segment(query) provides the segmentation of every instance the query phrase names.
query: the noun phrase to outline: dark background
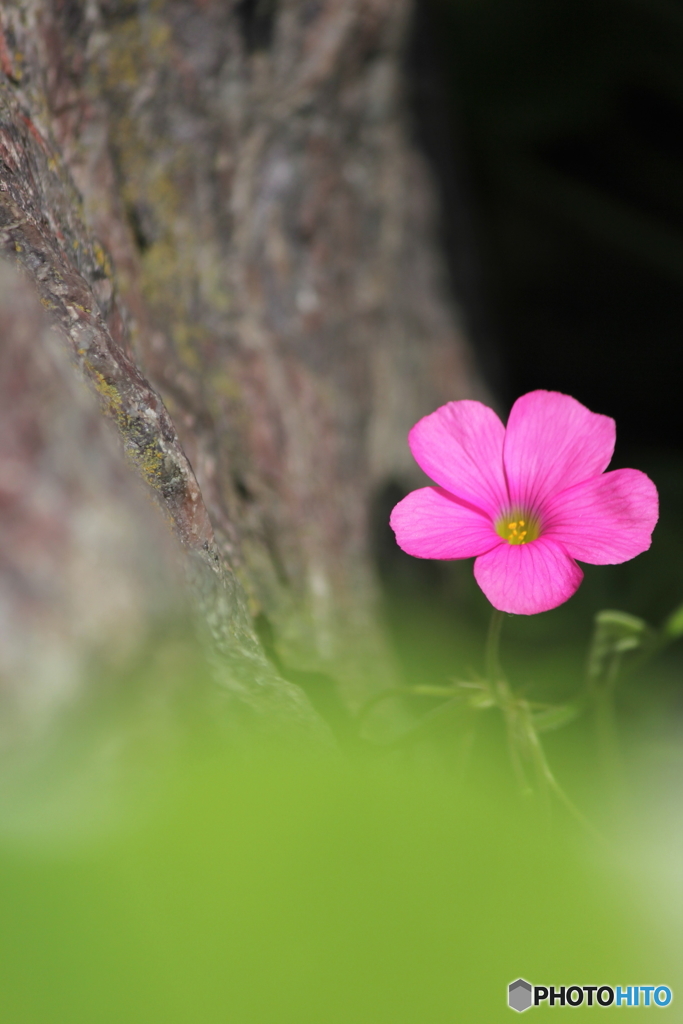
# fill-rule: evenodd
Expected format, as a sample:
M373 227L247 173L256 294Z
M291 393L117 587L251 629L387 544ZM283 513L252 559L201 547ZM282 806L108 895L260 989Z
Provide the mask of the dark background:
M649 473L660 491L661 514L651 550L622 566L584 567L585 581L570 602L545 615L507 617L504 656L515 685L567 695L580 685L595 612L614 607L658 624L683 600L683 422L681 412L683 297L683 3L654 0L419 0L407 61L415 132L432 166L441 196L441 229L453 290L463 305L469 334L502 415L519 395L538 387L570 393L594 411L616 418L618 441L612 468L629 465ZM413 559L399 551L386 524L391 507L405 493L398 482L378 503L378 563L385 587L386 617L408 681L436 681L481 670L481 646L490 608L473 581L471 561L445 563ZM683 699L680 643L621 689L620 713L642 722L652 711L662 722L680 716Z
M410 56L416 131L435 168L443 199L443 232L456 291L464 298L473 335L492 385L505 406L520 394L538 387L567 391L595 410L616 417L621 442L683 451L680 393L683 359L680 336L683 323L683 4L671 0L427 0L420 0Z

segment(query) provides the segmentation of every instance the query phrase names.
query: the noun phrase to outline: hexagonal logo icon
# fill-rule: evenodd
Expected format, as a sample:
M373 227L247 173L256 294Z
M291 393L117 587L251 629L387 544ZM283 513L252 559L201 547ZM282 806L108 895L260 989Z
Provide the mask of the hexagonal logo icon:
M532 1003L532 985L523 979L520 978L508 985L508 1003L509 1007L521 1013L531 1007Z

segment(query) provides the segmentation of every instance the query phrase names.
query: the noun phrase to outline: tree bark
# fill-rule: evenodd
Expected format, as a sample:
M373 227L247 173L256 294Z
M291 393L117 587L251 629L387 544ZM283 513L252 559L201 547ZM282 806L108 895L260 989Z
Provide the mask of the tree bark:
M437 213L428 169L412 142L401 68L410 11L409 0L167 0L155 4L110 0L6 0L0 5L0 252L20 266L117 430L128 458L151 489L189 560L191 583L222 657L265 670L253 623L268 627L284 671L329 672L350 709L391 678L391 660L380 631L369 530L369 510L374 495L388 482L418 480L405 440L414 421L447 400L484 395L448 289L435 238Z

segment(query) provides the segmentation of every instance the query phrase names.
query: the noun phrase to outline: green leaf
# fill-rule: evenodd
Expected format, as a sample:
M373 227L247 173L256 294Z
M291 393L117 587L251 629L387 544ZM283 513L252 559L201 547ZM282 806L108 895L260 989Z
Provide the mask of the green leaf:
M663 631L668 638L675 639L683 635L683 605L680 605L667 619L663 626Z
M564 704L550 707L541 711L534 712L531 717L533 725L537 732L542 732L554 730L562 727L577 718L582 708L577 704Z
M595 680L604 675L614 660L629 652L637 650L653 640L654 632L643 619L618 610L604 610L596 614L594 633L589 655L588 671L589 677Z
M418 684L404 688L404 692L417 696L438 697L452 698L459 695L456 686L445 686L421 684Z

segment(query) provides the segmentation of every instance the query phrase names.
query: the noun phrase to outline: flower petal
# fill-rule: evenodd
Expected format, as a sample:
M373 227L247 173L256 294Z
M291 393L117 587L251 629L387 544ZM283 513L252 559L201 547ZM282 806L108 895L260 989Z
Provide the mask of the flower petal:
M631 559L649 548L651 543L651 535L658 518L658 494L654 483L641 471L630 469L621 469L593 478L555 495L545 507L543 522L543 535L554 538L561 543L572 557L593 564L617 564Z
M402 549L413 556L425 558L454 559L477 556L504 542L495 532L491 519L480 511L462 503L442 488L427 487L412 492L394 507L391 515L390 524L396 535L397 542Z
M477 401L462 400L448 403L422 419L410 431L408 440L414 458L428 476L452 494L477 507L495 519L502 508L509 504L503 466L503 448L505 429L499 418L493 410Z
M505 543L476 559L474 566L474 575L483 592L493 606L502 611L518 614L535 614L552 609L566 601L575 593L583 577L583 572L561 545L551 538L543 537L525 545L510 545Z
M519 398L513 406L508 420L504 450L504 462L512 506L542 513L544 502L555 493L602 473L610 462L614 448L616 431L615 422L609 417L593 413L572 397L557 392L533 391Z

